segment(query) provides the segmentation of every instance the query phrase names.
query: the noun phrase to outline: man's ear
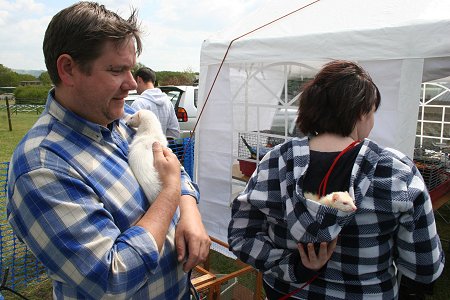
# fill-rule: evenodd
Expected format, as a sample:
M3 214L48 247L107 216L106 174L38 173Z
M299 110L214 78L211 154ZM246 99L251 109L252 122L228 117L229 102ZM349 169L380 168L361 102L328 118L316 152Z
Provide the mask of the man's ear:
M74 61L70 55L66 54L63 54L58 57L57 62L57 67L58 73L62 83L63 84L67 86L73 86L74 84L74 73L76 66L75 62Z

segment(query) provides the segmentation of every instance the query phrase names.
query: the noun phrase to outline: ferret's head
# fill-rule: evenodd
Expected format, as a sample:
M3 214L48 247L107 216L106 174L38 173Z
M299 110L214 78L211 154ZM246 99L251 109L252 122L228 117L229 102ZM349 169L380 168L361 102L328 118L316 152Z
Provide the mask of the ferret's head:
M357 208L352 198L348 192L334 192L332 196L332 200L333 206L337 209L345 212L356 211Z
M141 109L134 114L126 118L126 124L131 127L137 128L137 134L156 135L163 136L165 141L165 136L162 130L161 124L157 116L151 110Z
M140 110L132 115L127 115L124 119L126 123L127 126L134 127L139 127L140 123Z

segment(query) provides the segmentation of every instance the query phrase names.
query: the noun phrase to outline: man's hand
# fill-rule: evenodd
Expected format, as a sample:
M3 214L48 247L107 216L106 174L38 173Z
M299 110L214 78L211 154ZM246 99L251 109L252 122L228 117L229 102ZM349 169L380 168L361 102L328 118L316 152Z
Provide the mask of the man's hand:
M183 270L187 272L200 263L205 261L208 257L211 241L204 227L195 199L188 195L183 195L180 200L180 212L181 216L175 232L175 239L178 256L178 261L180 262L188 256L183 266Z
M325 242L320 243L320 248L317 256L313 243L308 243L307 247L308 249L308 255L305 251L302 244L300 243L297 245L302 263L305 267L311 270L316 271L320 270L327 262L330 258L335 249L337 241L337 237L328 244Z
M157 142L155 142L152 148L154 159L154 165L159 175L162 185L163 189L167 187L175 188L179 191L181 186L180 179L180 165L179 161L177 157L170 148L164 147Z

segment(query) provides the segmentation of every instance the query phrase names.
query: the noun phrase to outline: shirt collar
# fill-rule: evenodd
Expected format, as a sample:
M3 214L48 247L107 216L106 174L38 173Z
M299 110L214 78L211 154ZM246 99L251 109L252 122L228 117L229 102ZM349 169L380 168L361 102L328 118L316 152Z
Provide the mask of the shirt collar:
M49 92L46 104L46 111L51 115L62 123L70 127L75 131L88 137L95 141L100 142L103 138L102 131L104 134L106 130L109 134L110 130L107 128L98 124L91 122L81 117L69 110L62 106L54 97L55 90L53 89ZM116 120L112 122L119 122L119 120Z

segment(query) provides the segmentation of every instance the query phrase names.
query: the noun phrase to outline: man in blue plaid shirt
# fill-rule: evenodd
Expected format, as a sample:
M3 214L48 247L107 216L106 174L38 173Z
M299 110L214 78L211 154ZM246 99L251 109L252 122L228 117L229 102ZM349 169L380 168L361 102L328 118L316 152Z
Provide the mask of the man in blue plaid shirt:
M124 114L124 97L137 86L131 71L136 62L136 55L141 52L141 41L134 10L127 21L96 3L80 2L54 15L46 31L43 47L48 72L55 86L49 93L45 110L37 122L20 143L14 153L11 162L8 183L8 201L7 209L9 221L17 235L46 267L53 282L54 299L189 299L189 284L188 271L208 256L210 241L202 223L196 202L199 198L198 188L180 166L178 159L168 148L158 144L153 145L155 164L162 182L162 190L151 207L127 163L128 146L135 132L126 126L121 118ZM125 112L133 113L128 106Z

